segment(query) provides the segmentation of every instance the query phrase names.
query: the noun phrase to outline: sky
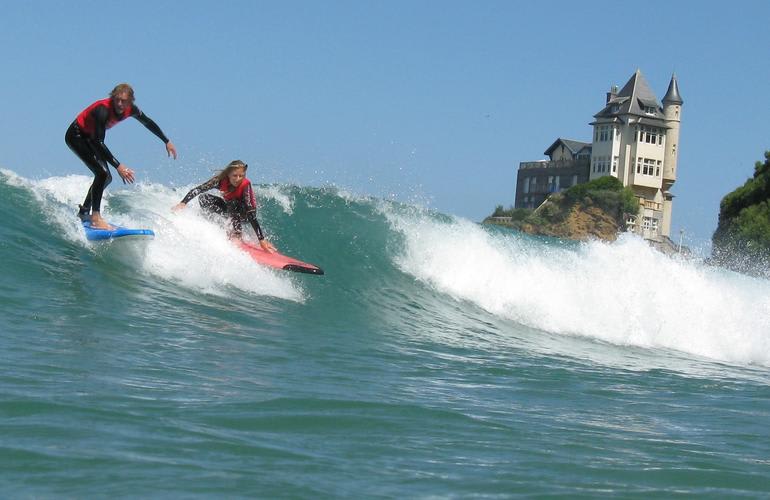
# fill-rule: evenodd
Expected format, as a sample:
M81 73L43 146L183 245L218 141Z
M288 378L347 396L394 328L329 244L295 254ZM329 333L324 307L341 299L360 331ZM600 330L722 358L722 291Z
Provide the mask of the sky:
M135 87L137 105L162 128L180 151L177 161L168 160L162 143L133 119L110 130L105 142L118 159L136 171L138 181L184 186L200 183L234 158L247 161L252 182L340 187L352 193L404 201L479 222L498 205L513 205L518 163L546 158L543 152L558 138L591 142L593 115L601 110L611 85L622 87L639 68L660 101L675 72L683 103L671 238L697 248L707 246L717 223L720 198L745 182L770 146L770 41L767 36L770 3L764 0L706 1L585 2L541 0L537 2L424 0L354 1L98 1L61 2L32 0L5 2L0 6L0 166L29 179L89 173L63 142L64 132L78 112L123 81Z

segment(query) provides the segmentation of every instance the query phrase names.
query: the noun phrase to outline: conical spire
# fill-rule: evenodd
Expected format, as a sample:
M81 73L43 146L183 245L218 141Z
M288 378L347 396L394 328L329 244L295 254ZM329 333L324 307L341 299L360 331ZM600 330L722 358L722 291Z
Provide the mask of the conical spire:
M683 101L679 93L678 85L676 75L672 73L672 76L667 92L662 101L665 104L675 104L682 105Z

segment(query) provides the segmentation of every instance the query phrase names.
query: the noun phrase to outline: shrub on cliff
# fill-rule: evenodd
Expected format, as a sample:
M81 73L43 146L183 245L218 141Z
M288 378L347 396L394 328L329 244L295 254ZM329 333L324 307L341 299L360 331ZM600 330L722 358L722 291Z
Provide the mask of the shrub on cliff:
M508 209L504 209L502 205L497 205L491 217L510 217L514 221L519 221L525 219L532 211L531 209L519 208L515 208L511 207Z
M621 181L611 176L604 176L589 182L572 186L563 193L565 200L570 207L578 202L596 205L614 217L622 218L623 214L627 213L636 214L639 209L639 202L630 188L624 188Z
M742 272L770 276L768 265L770 258L770 150L765 155L765 162L756 162L754 175L741 186L724 197L721 202L718 226L712 238L713 257L718 263Z
M625 188L616 177L606 176L589 182L575 185L562 192L552 194L536 210L516 209L505 210L499 204L491 217L511 217L511 221L499 222L489 218L484 221L490 223L498 223L532 233L579 239L587 234L596 235L609 239L625 227L625 213L638 214L639 202L629 187ZM573 223L568 223L567 219L574 213L590 214L579 227L572 227ZM614 226L614 230L608 230L608 224Z

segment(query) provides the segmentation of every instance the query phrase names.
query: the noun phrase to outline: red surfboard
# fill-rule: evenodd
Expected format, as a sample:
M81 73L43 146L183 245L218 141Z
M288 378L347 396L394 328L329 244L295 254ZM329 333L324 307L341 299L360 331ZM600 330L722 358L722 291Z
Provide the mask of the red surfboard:
M240 248L247 253L252 259L258 263L284 270L317 275L323 275L324 271L319 267L284 255L277 252L268 252L257 245L241 241L234 243Z

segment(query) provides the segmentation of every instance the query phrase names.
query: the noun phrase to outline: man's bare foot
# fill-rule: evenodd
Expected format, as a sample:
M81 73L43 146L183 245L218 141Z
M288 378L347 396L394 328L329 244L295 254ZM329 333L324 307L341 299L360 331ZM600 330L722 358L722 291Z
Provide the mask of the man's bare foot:
M91 227L95 229L100 229L111 230L115 228L107 223L101 216L96 214L91 214Z

